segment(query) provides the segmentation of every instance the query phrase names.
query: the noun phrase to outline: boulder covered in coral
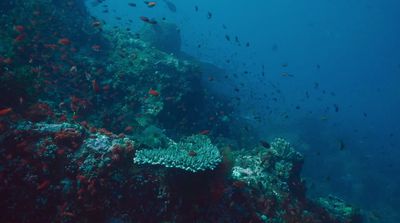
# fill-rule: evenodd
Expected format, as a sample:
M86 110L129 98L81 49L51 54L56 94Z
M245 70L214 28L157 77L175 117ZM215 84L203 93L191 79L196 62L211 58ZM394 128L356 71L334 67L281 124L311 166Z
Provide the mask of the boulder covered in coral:
M193 135L195 136L188 137L177 143L171 140L167 148L149 149L138 150L135 155L134 162L137 164L142 164L161 165L170 168L177 168L194 173L202 171L215 169L222 160L220 153L217 147L213 145L208 137L204 135Z

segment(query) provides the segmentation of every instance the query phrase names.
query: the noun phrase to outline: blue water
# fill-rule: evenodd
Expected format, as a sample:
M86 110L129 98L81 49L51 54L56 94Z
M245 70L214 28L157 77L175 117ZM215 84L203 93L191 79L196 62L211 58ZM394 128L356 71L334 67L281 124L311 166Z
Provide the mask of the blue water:
M240 97L240 102L236 107L238 119L248 119L253 126L259 129L260 137L269 139L275 136L286 136L306 157L303 175L308 183L310 196L315 196L332 193L364 209L369 222L399 222L400 192L399 161L400 115L400 2L393 0L338 0L334 1L320 0L275 0L231 1L225 0L213 1L169 0L177 6L177 12L171 12L161 0L155 8L149 8L140 1L134 1L138 6L134 8L127 6L128 1L105 1L109 7L110 13L102 13L100 7L91 7L93 14L105 20L110 25L125 26L137 31L144 24L137 18L142 15L159 20L164 17L167 22L176 23L181 30L182 40L182 51L198 59L219 66L227 71L229 79L215 73L215 81L209 84L228 97ZM240 46L235 42L235 36L239 38ZM127 19L132 19L134 23L128 24ZM212 13L212 18L208 18L208 12ZM116 15L123 19L115 20Z

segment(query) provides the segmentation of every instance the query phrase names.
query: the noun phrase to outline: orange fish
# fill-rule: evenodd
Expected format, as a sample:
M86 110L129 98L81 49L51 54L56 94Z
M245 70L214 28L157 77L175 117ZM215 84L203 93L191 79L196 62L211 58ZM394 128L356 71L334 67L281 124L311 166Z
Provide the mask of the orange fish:
M12 113L12 108L4 108L6 109L1 109L0 112L0 116L4 116L10 113L11 111Z
M20 42L24 40L25 38L25 34L18 34L20 35L16 36L14 40L16 41L14 42Z
M41 191L42 190L47 188L50 184L50 180L44 180L44 181L40 183L37 187L37 190Z
M123 130L128 133L132 132L133 128L132 126L128 126Z
M204 130L198 133L201 135L208 135L210 132L210 130Z
M14 25L14 30L20 33L24 32L25 31L25 27L21 25L16 25L15 27Z
M153 96L158 96L161 94L155 90L154 90L151 88L148 93Z
M69 45L71 44L71 41L67 38L62 38L58 40L58 43L61 45L66 45L64 46Z
M98 93L100 90L99 85L98 85L96 80L92 80L92 87L95 93Z

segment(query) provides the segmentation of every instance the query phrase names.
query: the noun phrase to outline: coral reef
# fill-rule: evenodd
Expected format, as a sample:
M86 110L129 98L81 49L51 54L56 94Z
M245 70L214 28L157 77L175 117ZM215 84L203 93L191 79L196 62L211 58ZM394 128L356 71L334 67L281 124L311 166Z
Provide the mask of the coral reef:
M88 15L83 1L75 0L68 1L52 0L24 1L0 1L0 86L2 90L0 124L0 210L0 222L243 222L358 222L357 211L333 198L315 203L306 197L304 183L300 176L303 158L284 138L271 141L271 148L254 147L253 131L243 128L232 115L232 106L230 100L207 90L199 63L178 53L180 41L175 25L163 24L150 31L148 43L129 31L100 25L101 21ZM175 42L167 49L164 42Z
M153 149L145 149L137 151L135 155L134 162L137 164L141 164L162 165L169 168L178 168L192 172L196 172L215 169L221 161L221 156L218 149L213 145L208 137L203 135L193 135L195 136L188 137L180 142L176 143L171 140L167 148Z

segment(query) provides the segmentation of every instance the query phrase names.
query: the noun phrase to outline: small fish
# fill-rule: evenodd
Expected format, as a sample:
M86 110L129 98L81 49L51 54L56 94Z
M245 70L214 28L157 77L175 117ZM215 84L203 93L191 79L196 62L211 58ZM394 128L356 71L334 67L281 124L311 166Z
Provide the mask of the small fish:
M193 157L197 155L197 154L194 150L190 150L188 153L189 156Z
M201 135L208 135L210 132L211 131L207 129L206 130L202 130L202 131L198 133Z
M145 1L144 3L150 8L151 8L157 5L158 4L154 1Z
M47 188L50 184L50 180L44 180L44 181L40 183L37 187L37 190L41 191L42 190Z
M20 33L24 32L25 31L25 27L21 25L16 25L15 27L14 25L14 30Z
M71 41L67 38L62 38L58 40L58 42L61 46L62 45L66 46L71 44Z
M94 80L96 79L92 80L92 88L95 93L99 93L100 89L100 88L96 80Z
M0 116L4 116L7 115L12 112L12 108L4 108L6 109L1 109L0 112Z
M270 145L267 141L261 140L260 140L260 145L263 146L263 147L268 149L269 147L270 149Z
M210 19L212 18L212 13L210 12L207 13L207 18Z
M195 10L197 13L199 9L198 6L195 6Z
M92 24L93 27L101 27L102 23L99 21L93 21Z
M283 77L293 77L295 76L286 72L282 72L281 75Z
M149 17L141 16L140 19L144 22L151 24L154 24L152 25L157 24L157 21L147 18Z
M129 133L133 131L133 127L132 126L129 126L125 127L124 131L127 133Z
M69 71L72 73L76 73L78 71L77 66L74 65L73 67L72 65Z
M15 43L16 42L20 42L24 40L26 36L25 34L20 34L14 38Z
M335 109L335 112L339 112L339 106L336 104L333 105Z
M342 151L345 149L345 145L343 141L344 140L340 140L338 141L339 145L339 150Z
M134 3L129 3L127 4L131 7L135 7L138 6Z
M160 95L161 94L157 91L151 88L148 93L153 96L157 96L156 97Z
M92 45L91 49L95 52L100 52L101 48L101 46L99 45Z

